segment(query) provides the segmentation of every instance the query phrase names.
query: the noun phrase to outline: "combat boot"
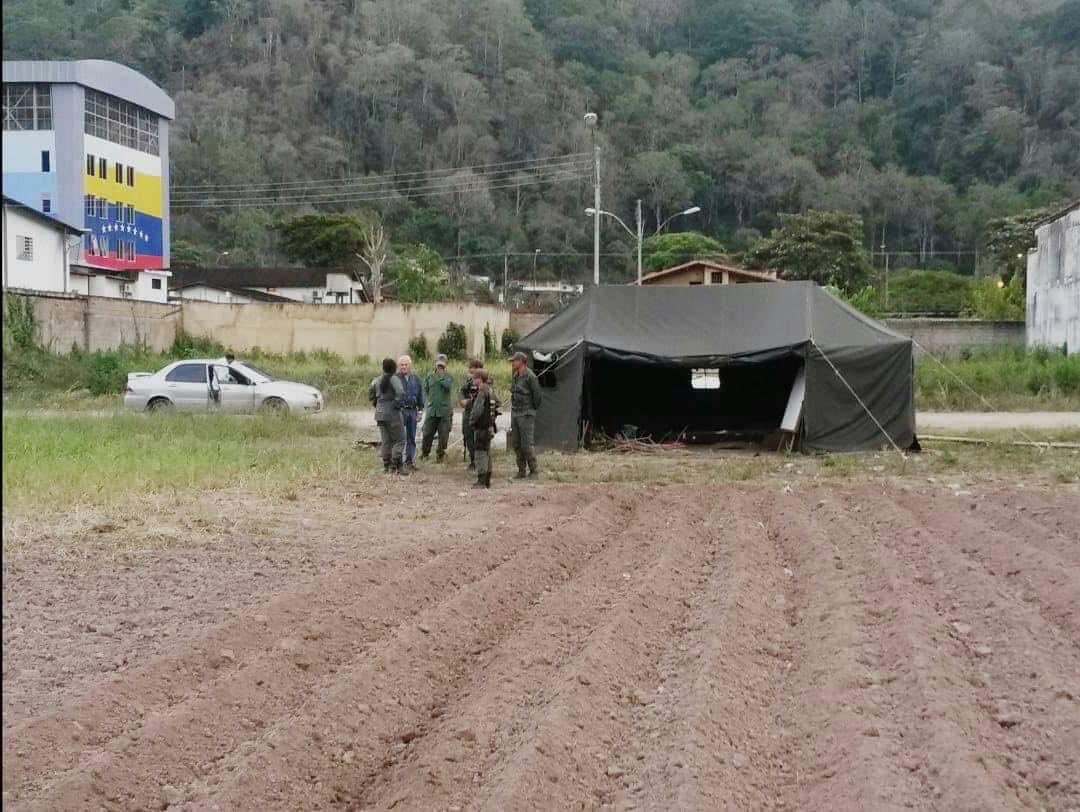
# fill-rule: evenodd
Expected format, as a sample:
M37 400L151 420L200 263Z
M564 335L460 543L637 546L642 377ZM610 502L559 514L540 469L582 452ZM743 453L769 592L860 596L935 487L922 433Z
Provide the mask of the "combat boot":
M481 474L478 474L476 482L471 486L475 489L483 488L486 487L485 482L485 475Z
M484 481L485 487L490 489L491 485L492 473L489 471L485 476Z

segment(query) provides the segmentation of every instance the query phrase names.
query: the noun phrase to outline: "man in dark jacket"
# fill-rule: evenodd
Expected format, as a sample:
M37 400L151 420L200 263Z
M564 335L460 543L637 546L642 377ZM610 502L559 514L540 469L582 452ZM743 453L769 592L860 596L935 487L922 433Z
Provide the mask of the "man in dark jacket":
M526 466L529 478L538 476L538 465L534 449L535 415L542 402L542 394L537 376L528 367L525 353L517 352L511 357L511 365L513 373L511 392L511 419L512 443L516 458L518 471L516 479L526 478Z
M404 394L401 409L401 414L405 435L404 465L410 470L414 468L416 449L416 435L418 416L423 410L425 406L423 388L421 380L412 370L412 362L410 356L404 355L398 359L397 368L397 375L401 381Z
M452 424L453 407L451 397L453 378L447 371L447 357L441 353L435 360L435 370L425 378L425 390L426 414L423 426L421 458L426 460L429 456L434 438L437 432L438 442L436 457L438 463L444 461ZM466 422L469 415L464 415Z
M380 432L381 444L381 454L385 473L404 473L402 462L402 454L404 446L404 431L400 410L403 397L403 391L400 379L396 374L396 365L393 359L387 358L382 361L382 375L373 379L369 387L368 394L370 402L375 409L375 419Z
M468 456L468 469L475 469L474 431L468 418L477 390L477 385L474 375L475 371L482 368L483 364L479 360L473 359L468 362L468 369L466 377L461 389L461 399L459 403L463 410L462 428L464 449Z

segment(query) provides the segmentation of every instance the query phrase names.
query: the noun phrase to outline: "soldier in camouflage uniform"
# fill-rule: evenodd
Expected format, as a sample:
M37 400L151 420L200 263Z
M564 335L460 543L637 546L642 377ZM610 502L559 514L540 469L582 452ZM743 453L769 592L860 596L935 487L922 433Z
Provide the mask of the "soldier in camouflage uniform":
M462 428L464 451L467 455L469 469L475 469L475 454L473 442L473 429L468 418L477 390L477 385L473 376L475 371L482 368L483 364L479 360L473 359L469 361L467 374L461 389L461 399L459 403L463 410Z
M521 479L526 477L526 466L529 478L535 478L539 472L534 447L535 417L542 400L542 394L537 376L527 367L527 358L524 353L518 352L512 356L511 363L513 374L511 390L511 418L512 444L515 452L518 470L516 478Z
M490 446L496 430L496 419L499 403L492 390L487 370L478 369L473 373L477 391L467 416L468 422L472 425L477 480L473 488L490 488L492 474L491 467Z

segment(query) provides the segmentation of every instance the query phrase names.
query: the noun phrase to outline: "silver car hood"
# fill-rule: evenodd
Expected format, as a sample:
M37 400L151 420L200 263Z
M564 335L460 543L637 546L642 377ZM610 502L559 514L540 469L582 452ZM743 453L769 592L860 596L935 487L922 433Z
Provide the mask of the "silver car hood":
M272 382L256 383L256 389L261 393L300 396L307 395L312 396L317 395L321 397L321 392L315 387L301 383L285 381L270 381Z

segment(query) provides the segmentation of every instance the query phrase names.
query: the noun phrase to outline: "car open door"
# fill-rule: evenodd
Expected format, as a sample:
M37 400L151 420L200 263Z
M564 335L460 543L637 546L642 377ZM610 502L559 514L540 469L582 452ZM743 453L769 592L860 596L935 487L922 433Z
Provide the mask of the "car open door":
M218 396L217 403L224 412L250 412L254 410L255 404L255 386L242 373L225 365L217 364L212 367L213 376L218 386Z

